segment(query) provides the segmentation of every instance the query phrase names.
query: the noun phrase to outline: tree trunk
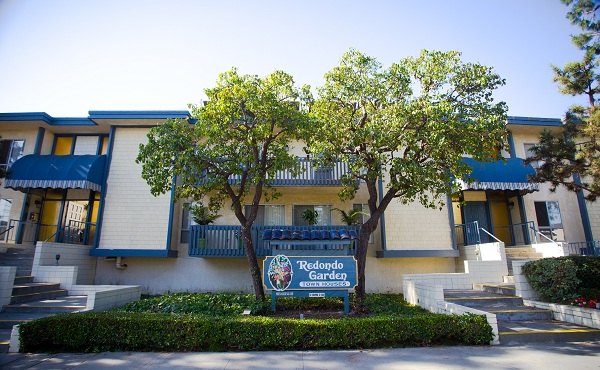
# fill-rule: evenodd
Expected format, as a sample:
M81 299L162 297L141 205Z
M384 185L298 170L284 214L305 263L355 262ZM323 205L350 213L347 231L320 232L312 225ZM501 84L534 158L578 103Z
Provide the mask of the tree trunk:
M242 233L244 249L246 253L247 260L250 268L251 276L253 284L254 292L255 296L257 300L263 300L265 296L262 280L261 270L257 259L253 244L251 233L251 228L242 226Z
M357 278L357 286L355 290L355 294L357 305L356 311L360 312L364 311L366 275L365 277L366 267L366 260L370 236L377 226L378 222L378 218L371 217L361 228L359 234L358 245L356 250L357 270L358 275Z

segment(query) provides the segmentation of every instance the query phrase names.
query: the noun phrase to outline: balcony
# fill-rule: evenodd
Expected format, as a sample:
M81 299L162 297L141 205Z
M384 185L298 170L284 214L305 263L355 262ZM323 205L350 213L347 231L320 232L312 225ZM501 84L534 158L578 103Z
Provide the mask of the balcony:
M357 239L337 237L322 238L322 236L333 231L334 233L343 234L342 230L358 234L360 226L351 226L337 225L335 226L254 226L251 230L255 253L259 257L282 254L297 256L301 255L312 256L342 256L355 255ZM207 258L214 257L246 257L241 236L241 226L231 225L191 225L190 230L190 240L188 246L188 256ZM265 230L278 230L296 234L293 239L264 239ZM302 231L313 233L309 238L301 238Z
M272 181L272 186L342 186L340 178L348 172L348 164L344 162L338 161L334 162L331 168L323 168L315 167L311 161L305 158L298 157L298 161L300 164L300 173L295 177L290 171L278 171ZM241 179L237 176L233 176L229 179L230 183L235 183Z

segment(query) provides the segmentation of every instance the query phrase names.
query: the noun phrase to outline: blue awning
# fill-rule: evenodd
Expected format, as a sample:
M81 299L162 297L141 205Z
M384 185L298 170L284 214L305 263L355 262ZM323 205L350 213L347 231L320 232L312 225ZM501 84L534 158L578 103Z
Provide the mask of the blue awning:
M522 158L510 158L505 162L501 160L494 162L484 163L478 162L471 158L463 158L463 162L473 168L471 175L462 185L462 190L518 190L526 192L539 191L539 185L529 181L528 177L536 173L534 168L530 165L525 165Z
M19 159L10 167L9 174L4 181L5 188L12 188L16 190L25 191L29 188L88 189L95 191L100 191L104 178L104 172L106 155L67 155L63 156L51 155L28 155Z

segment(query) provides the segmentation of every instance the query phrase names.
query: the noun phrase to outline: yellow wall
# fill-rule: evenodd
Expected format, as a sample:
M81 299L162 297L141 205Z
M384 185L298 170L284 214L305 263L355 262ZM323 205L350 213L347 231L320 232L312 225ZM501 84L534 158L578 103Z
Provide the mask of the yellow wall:
M52 154L59 155L67 155L71 154L71 150L73 141L73 137L57 137L55 141L54 153Z

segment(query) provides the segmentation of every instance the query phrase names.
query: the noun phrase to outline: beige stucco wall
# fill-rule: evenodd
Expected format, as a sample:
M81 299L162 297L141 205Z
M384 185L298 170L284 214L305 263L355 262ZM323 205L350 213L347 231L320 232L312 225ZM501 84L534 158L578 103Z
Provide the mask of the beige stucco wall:
M141 176L142 165L134 163L139 149L139 144L146 141L147 128L116 128L113 146L112 157L107 180L107 189L100 242L99 248L120 249L166 249L170 206L170 194L155 197L150 194L150 189L146 182Z
M550 184L539 184L539 191L525 195L523 199L525 204L526 214L528 221L534 221L537 227L537 220L534 206L534 202L539 201L558 201L565 234L565 241L570 242L574 242L585 241L585 238L582 221L576 194L568 191L563 187L559 186L554 193L550 191ZM513 133L513 138L516 156L520 158L526 158L524 144L535 143L539 143L539 137L540 132L523 132ZM598 211L598 229L600 233L600 211Z
M433 209L426 208L417 202L406 204L394 200L390 204L385 212L386 234L386 250L421 250L452 249L452 243L449 216L447 206L443 206L441 210L439 208Z
M123 257L121 263L127 264L127 268L122 270L116 269L114 260L98 259L95 284L141 285L143 293L150 294L158 294L170 292L253 292L251 280L246 258L200 258L187 256L187 247L181 246L178 258L141 258ZM366 286L367 291L373 293L385 293L389 292L402 293L402 274L423 273L455 273L455 265L454 258L396 258L382 259L373 257L372 246L367 259ZM258 260L262 271L262 259Z
M588 212L593 239L594 240L600 240L600 201L592 202L586 202L586 205Z

